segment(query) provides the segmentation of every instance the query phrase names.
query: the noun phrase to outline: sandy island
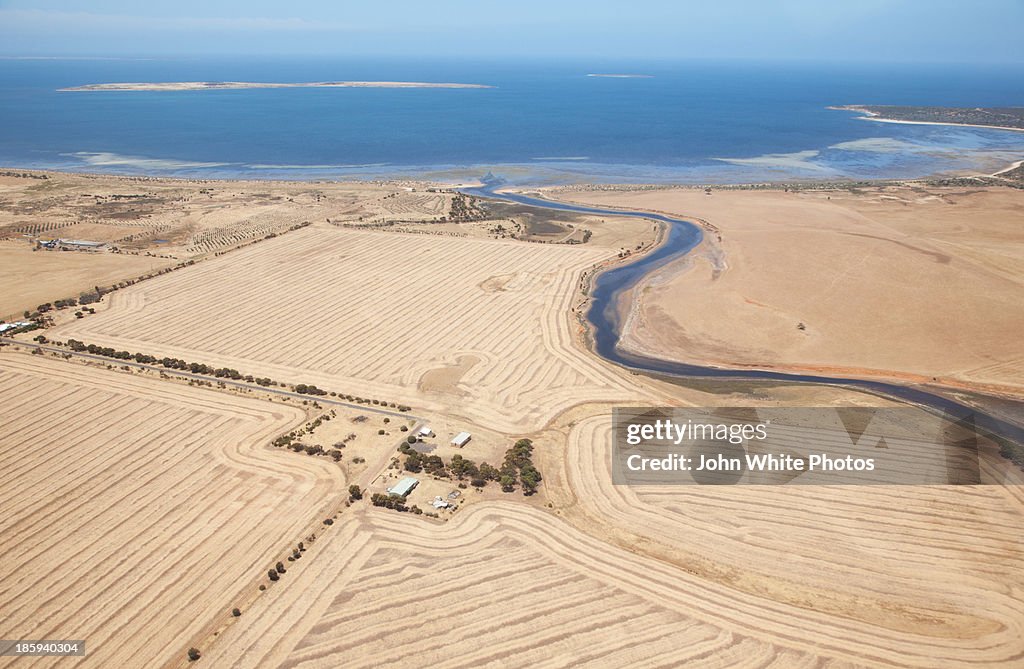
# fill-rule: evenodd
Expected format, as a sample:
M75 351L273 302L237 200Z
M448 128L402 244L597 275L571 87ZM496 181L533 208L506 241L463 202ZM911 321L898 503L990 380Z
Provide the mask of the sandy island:
M473 88L494 88L490 85L458 83L409 82L383 81L344 81L283 83L265 82L225 82L136 82L91 84L57 89L64 92L103 91L182 91L205 90L228 90L274 88Z

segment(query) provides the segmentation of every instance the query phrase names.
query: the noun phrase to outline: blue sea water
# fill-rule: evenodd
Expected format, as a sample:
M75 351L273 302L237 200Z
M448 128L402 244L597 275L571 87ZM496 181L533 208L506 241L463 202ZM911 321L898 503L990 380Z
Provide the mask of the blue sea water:
M863 103L958 106L1024 106L1024 70L1018 67L805 64L722 62L659 63L386 61L280 59L126 60L0 60L0 165L98 172L220 178L367 178L413 176L459 181L492 171L514 183L605 182L664 182L709 183L804 179L911 177L965 171L992 171L1024 157L1024 133L943 126L885 124L858 119L856 113L826 109L830 105ZM315 88L161 92L57 92L59 88L93 83L195 81L293 82L336 80L385 80L476 83L494 86L486 89ZM588 77L588 73L650 74L647 78Z

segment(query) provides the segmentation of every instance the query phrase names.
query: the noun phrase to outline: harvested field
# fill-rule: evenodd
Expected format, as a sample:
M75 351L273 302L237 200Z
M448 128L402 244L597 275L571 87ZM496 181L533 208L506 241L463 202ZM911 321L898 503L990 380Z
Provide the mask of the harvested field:
M75 666L108 667L154 667L182 663L190 643L210 632L208 625L224 620L242 592L313 522L344 481L334 464L267 449L269 438L301 422L304 414L297 409L141 377L7 351L0 353L0 455L7 464L0 475L0 552L7 557L7 577L0 584L0 638L87 639L88 658ZM22 658L17 667L63 665L67 662L44 658Z
M222 635L209 651L210 666L367 667L410 663L450 667L679 666L713 656L716 663L732 666L812 666L814 658L807 653L774 648L771 643L702 621L691 609L683 584L666 567L619 549L609 549L536 510L516 505L491 502L474 507L443 528L388 512L368 511L347 519L343 530L315 548L319 552L287 586L261 599L248 615Z
M611 401L644 396L640 386L572 343L573 292L581 271L614 253L606 249L528 244L496 240L440 238L313 226L114 293L107 310L53 330L53 336L238 369L282 381L312 383L322 388L430 408L443 408L474 421L509 433L537 429L566 407L586 399ZM461 369L468 356L478 361L444 383L434 383L438 370ZM483 288L496 281L502 283L499 291Z
M1010 486L794 486L657 486L635 487L612 485L610 467L612 433L610 417L596 416L581 421L571 430L566 458L568 481L578 503L567 509L568 520L611 542L662 559L710 589L725 588L703 604L718 615L783 640L795 629L801 630L792 647L811 644L849 661L874 666L1009 666L1024 653L1024 502L1020 473L998 458L985 463L990 475Z
M35 310L38 305L59 299L78 298L83 291L91 291L95 286L106 286L175 264L174 260L141 256L106 253L87 253L52 251L34 251L26 244L0 242L0 280L5 288L0 293L0 315L20 316L24 310Z
M893 551L911 549L893 580L926 587L921 600L937 597L936 608L960 608L965 619L977 620L977 626L938 635L936 627L950 619L914 615L886 602L879 614L894 616L905 614L918 630L892 628L817 609L814 601L783 602L637 554L644 544L615 547L580 532L537 510L506 503L482 503L464 511L442 528L398 514L369 509L346 518L342 530L314 548L313 557L287 586L262 599L208 650L211 666L366 667L417 662L448 667L675 666L809 667L827 666L918 667L1010 666L1022 650L1020 603L1012 594L993 586L998 580L1011 587L1012 573L998 571L1010 562L1006 546L991 545L983 551L990 557L1005 552L1006 558L960 572L959 585L935 581L947 570L937 559L922 568L916 541L927 522L915 522L909 538L900 541L897 528L886 531ZM801 525L789 526L784 536L773 540L769 524L754 520L748 530L747 548L776 541L768 568L784 569L778 556L784 542L799 538ZM946 543L937 544L947 556L956 550L948 541L952 506L942 505L931 512ZM723 570L737 571L729 563L740 557L730 540L700 545L712 556L722 552ZM899 520L917 516L943 493L922 490ZM672 538L693 548L686 524L675 517ZM1021 503L996 494L984 498L987 511ZM744 561L742 573L755 575L761 565L753 554ZM820 564L821 579L840 561L834 556ZM841 589L849 567L832 577L833 588ZM799 559L805 549L787 550L785 563ZM869 562L854 570L879 575ZM893 598L914 594L901 588ZM664 511L651 505L648 516ZM954 560L949 569L966 569ZM966 530L960 546L969 544ZM862 553L849 558L871 559Z

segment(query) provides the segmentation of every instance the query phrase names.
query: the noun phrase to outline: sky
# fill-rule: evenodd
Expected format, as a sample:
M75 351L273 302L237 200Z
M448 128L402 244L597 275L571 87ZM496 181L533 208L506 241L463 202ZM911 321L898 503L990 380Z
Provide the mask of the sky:
M311 0L229 2L225 0L0 0L0 56L80 56L103 57L236 55L379 56L430 58L576 58L613 60L746 59L821 61L1024 63L1024 0L984 0L980 4L958 0L733 0L518 0L500 3L483 0Z

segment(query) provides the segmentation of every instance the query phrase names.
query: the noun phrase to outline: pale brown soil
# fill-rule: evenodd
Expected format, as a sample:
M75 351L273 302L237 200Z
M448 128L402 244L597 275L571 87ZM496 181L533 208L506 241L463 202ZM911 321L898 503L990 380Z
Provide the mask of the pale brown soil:
M0 405L0 455L6 464L0 477L0 549L8 576L0 585L0 636L7 639L87 639L87 655L76 667L154 667L183 658L191 640L212 621L226 617L242 592L315 520L344 480L336 464L269 450L267 444L274 435L302 422L303 413L293 408L5 350L0 353L0 387L6 399ZM66 661L49 658L22 658L15 666L64 666Z
M0 317L21 318L24 310L34 311L39 305L59 299L78 298L82 292L91 291L97 286L104 287L176 264L173 260L135 255L53 251L34 251L29 244L10 241L0 241L0 282L5 287L0 293Z
M1019 395L1024 389L1024 356L1018 335L1024 328L1024 226L1024 192L998 187L974 191L908 187L822 192L748 191L669 189L634 192L567 192L559 196L580 201L662 211L700 218L716 228L688 263L668 267L646 282L630 317L627 346L681 360L731 366L748 366L840 372L960 385L976 384Z
M51 330L53 336L225 366L282 381L312 383L322 388L399 402L511 433L535 431L559 412L585 398L624 401L643 393L637 385L575 344L572 322L573 294L582 271L614 255L614 250L593 247L533 244L504 240L467 239L345 229L319 224L111 294L108 309ZM454 378L450 370L461 367L469 355L479 361Z
M66 578L85 587L74 608L55 610L50 592L13 578L0 600L6 620L45 621L31 633L71 636L66 626L80 620L100 662L113 666L312 667L405 665L484 666L1015 667L1024 653L1024 504L1019 473L987 451L983 471L1000 485L968 487L629 487L612 485L609 472L611 407L640 404L751 405L885 405L879 398L826 387L723 386L700 391L639 377L603 363L584 349L577 314L584 275L653 236L651 223L595 222L593 244L572 246L457 236L346 229L326 222L407 205L425 222L439 215L447 194L426 194L384 185L344 196L324 185L332 215L313 196L297 209L322 213L314 225L118 291L105 298L96 314L49 329L46 335L185 359L410 405L435 428L434 453L497 463L516 437L531 436L544 481L537 495L463 491L458 510L433 519L374 508L365 499L342 511L277 582L257 597L250 577L312 520L353 481L376 493L405 474L389 467L406 421L342 411L301 441L328 447L354 433L341 462L266 448L267 440L312 419L294 400L265 402L149 378L0 350L6 401L10 470L3 509L64 534L46 543L61 561L25 560L30 579ZM976 216L940 234L915 213L876 222L869 209L943 210L975 199L961 192L918 193L920 202L895 205L888 197L911 197L901 190L872 196L759 194L704 213L723 233L691 266L656 277L642 303L716 263L720 276L699 285L712 293L764 246L790 266L787 250L812 236L835 265L847 243L866 265L878 253L919 273L952 268L972 287L1017 281L1017 237L994 219ZM771 281L737 284L780 314L795 289L760 262ZM852 270L831 273L849 282L884 274L869 286L898 293L910 279L889 274L884 262L870 277ZM804 299L809 333L822 339L835 301ZM423 477L408 501L423 507L458 484ZM31 511L54 485L65 485L75 503L49 515ZM743 354L733 303L723 296L727 354ZM18 528L0 532L6 555L39 548ZM639 207L658 194L583 194ZM975 331L977 349L1003 356L1005 349ZM113 501L95 492L112 475L120 476ZM784 337L755 351L802 351ZM446 444L461 429L475 435L464 450ZM204 658L190 666L183 655L189 643L200 647ZM860 304L854 285L837 280L848 303ZM79 556L83 546L96 551L106 572ZM64 470L78 477L51 478L54 449ZM1015 200L992 200L1005 206L1002 220L1017 215ZM126 490L135 490L139 507L125 507ZM838 350L862 353L850 336ZM161 624L155 611L171 611L172 624ZM252 185L225 184L221 196ZM743 211L761 223L746 231ZM183 562L191 577L173 580ZM238 212L225 204L224 225ZM912 349L903 359L923 365ZM131 488L141 476L153 487Z

